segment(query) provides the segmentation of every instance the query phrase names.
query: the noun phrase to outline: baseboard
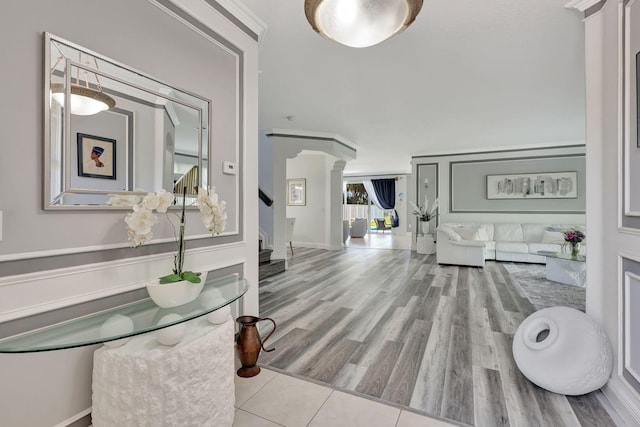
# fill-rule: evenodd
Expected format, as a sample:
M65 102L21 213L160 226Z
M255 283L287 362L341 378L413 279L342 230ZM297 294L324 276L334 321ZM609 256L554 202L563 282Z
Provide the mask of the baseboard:
M330 248L329 244L325 243L311 242L293 242L294 252L296 247L323 249L327 250Z
M87 408L81 412L57 424L52 427L91 427L91 408Z
M631 427L640 425L640 415L638 411L625 395L625 393L613 384L611 382L602 388L602 392L599 398L616 423L618 425Z

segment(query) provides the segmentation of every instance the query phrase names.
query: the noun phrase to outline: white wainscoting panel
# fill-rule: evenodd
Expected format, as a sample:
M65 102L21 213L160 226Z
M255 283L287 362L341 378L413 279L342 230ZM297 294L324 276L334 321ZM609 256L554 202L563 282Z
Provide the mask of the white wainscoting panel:
M145 287L147 281L170 273L173 267L174 253L161 254L85 265L0 278L0 323L11 320L125 292ZM209 271L246 263L246 246L244 242L193 249L186 252L185 269Z

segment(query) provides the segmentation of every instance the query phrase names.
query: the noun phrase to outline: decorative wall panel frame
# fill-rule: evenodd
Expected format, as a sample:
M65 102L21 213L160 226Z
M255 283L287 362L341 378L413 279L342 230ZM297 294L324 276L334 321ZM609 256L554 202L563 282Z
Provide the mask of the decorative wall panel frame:
M416 181L415 185L416 191L415 196L419 205L424 198L425 197L430 195L434 196L431 200L430 206L440 197L439 188L439 163L435 162L436 163L422 163L416 164ZM430 222L429 230L435 235L435 230L439 224L439 217L441 213L442 204L439 205L435 221ZM427 182L425 175L427 169L433 169L432 175L433 179ZM416 216L415 219L415 230L420 230L420 222ZM425 192L429 193L431 194L425 194ZM433 190L429 190L430 187Z
M618 357L618 374L623 381L640 395L640 311L631 309L640 304L640 260L622 253L619 257L619 317L620 333Z
M638 64L640 49L640 1L636 0L626 1L622 9L620 28L622 33L620 38L621 42L621 54L622 60L620 77L622 82L622 136L619 146L620 166L621 172L619 182L619 228L635 233L640 233L640 133L639 129L640 123L638 115L640 111L640 70Z
M449 162L449 213L506 213L581 214L585 213L584 206L585 188L584 184L586 172L583 152L574 154L566 154L534 156L453 161ZM487 171L509 174L548 173L555 173L568 170L577 170L577 184L578 191L577 198L560 199L540 198L486 199L487 190L486 185L486 179ZM475 202L478 207L468 208L460 205L460 198L454 190L464 184L464 189L470 191L475 187L473 194L479 196ZM460 168L475 167L487 169L484 171L478 170L471 181L468 177L462 179L456 176ZM582 158L582 162L574 160ZM570 161L574 165L567 165ZM464 197L463 200L471 200Z

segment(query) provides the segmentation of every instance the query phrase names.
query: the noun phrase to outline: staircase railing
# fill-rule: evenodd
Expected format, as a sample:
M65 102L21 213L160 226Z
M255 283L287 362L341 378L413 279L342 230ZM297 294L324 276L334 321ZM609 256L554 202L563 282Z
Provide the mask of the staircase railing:
M273 203L273 199L267 195L264 191L259 188L258 191L259 191L258 195L259 195L260 200L268 206L271 207Z

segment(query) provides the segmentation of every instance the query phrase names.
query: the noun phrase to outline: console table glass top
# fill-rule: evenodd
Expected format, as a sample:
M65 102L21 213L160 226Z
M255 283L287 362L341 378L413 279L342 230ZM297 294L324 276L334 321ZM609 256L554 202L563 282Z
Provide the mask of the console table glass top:
M88 315L71 319L42 328L16 335L0 340L0 353L22 353L64 349L102 343L145 333L164 328L202 316L226 306L242 297L248 289L248 283L236 274L218 278L207 279L198 298L192 302L181 306L169 308L159 308L149 297ZM175 314L179 316L170 316L171 321L159 321L169 314Z
M586 256L582 255L577 255L576 257L572 257L571 254L558 252L546 251L538 251L537 254L542 256L555 258L560 259L568 260L571 261L586 262Z

